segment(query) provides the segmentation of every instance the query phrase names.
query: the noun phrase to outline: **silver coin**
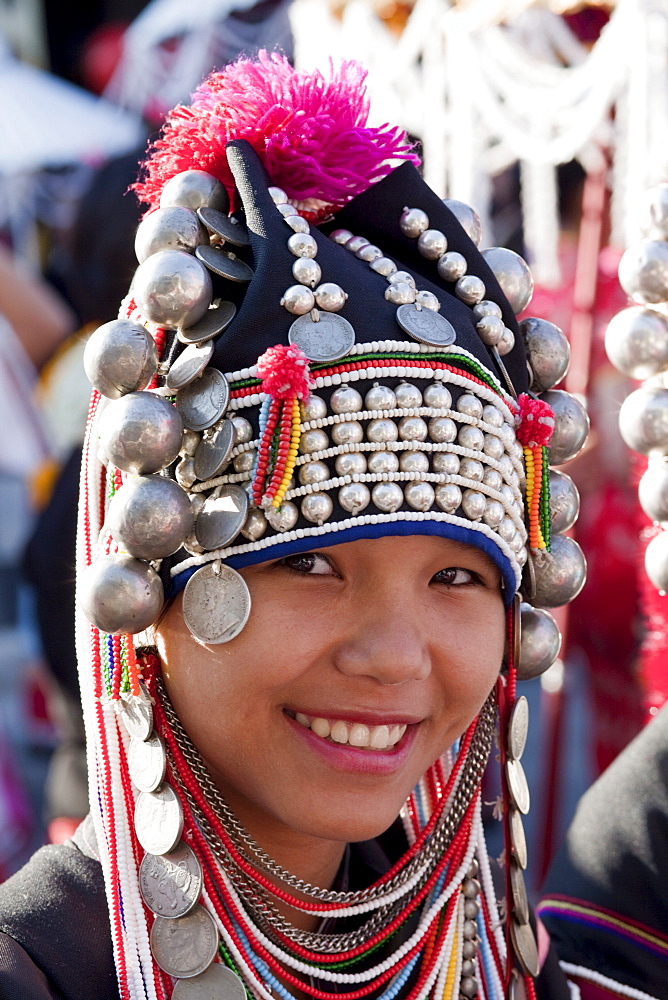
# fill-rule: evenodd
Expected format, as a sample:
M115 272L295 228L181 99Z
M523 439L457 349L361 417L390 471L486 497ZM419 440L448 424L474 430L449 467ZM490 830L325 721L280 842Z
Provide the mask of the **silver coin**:
M231 420L225 418L216 426L205 432L198 446L194 456L194 468L196 477L202 481L210 479L217 475L227 464L234 444L234 426Z
M201 344L191 344L172 362L166 377L166 384L169 389L178 390L184 388L201 375L212 357L214 348L213 341L207 341Z
M250 240L247 228L244 223L217 210L207 207L200 207L197 214L208 230L222 238L225 242L241 247L246 247L250 245Z
M252 278L254 272L250 266L234 255L214 246L201 245L196 248L196 256L208 269L221 276L235 282L242 283L249 282Z
M525 748L528 733L529 717L529 709L526 697L522 695L515 702L511 711L508 727L507 747L509 756L515 760L519 760Z
M536 977L540 971L539 966L537 945L533 931L529 923L519 923L513 918L510 923L510 933L514 950L525 972L532 977Z
M177 393L176 405L186 428L196 431L202 431L216 423L224 413L229 400L229 386L224 376L216 368L207 368L199 379Z
M513 912L520 923L528 923L529 919L529 903L523 874L521 869L511 860L510 867L510 880L513 908Z
M128 755L128 766L131 779L135 785L140 791L151 792L158 788L164 778L166 767L166 755L164 746L161 739L154 733L146 740L131 739Z
M187 914L197 904L202 888L202 869L197 857L188 845L181 840L174 851L162 856L147 853L142 860L139 870L139 886L142 897L147 906L156 914L169 919L179 918Z
M239 634L249 617L251 606L251 598L245 581L235 570L223 564L215 565L210 564L199 569L187 582L183 596L183 612L185 623L196 638L207 644L215 644L229 641Z
M527 844L521 813L511 806L509 812L509 819L511 850L512 857L516 860L518 864L522 869L526 869L528 861Z
M224 300L215 307L209 309L197 323L187 328L179 327L177 334L178 341L189 344L205 342L216 336L225 330L233 320L236 313L236 306L231 302Z
M237 485L232 484L219 487L215 495L207 498L195 521L195 536L202 548L210 552L227 546L239 533L247 520L249 502L247 492Z
M454 327L444 316L430 309L418 309L414 303L406 303L399 306L396 313L397 322L402 329L417 341L436 346L447 346L455 342L456 334Z
M146 740L151 736L153 729L153 714L151 698L143 682L139 682L141 691L140 696L134 696L130 693L122 694L121 699L121 717L130 736L140 740Z
M198 904L188 915L175 919L167 919L156 915L150 934L150 943L153 956L159 967L170 975L184 979L199 975L207 969L216 956L219 941L218 932L212 917L205 908Z
M134 818L137 837L144 850L155 855L167 854L175 848L180 839L183 827L183 814L181 804L173 789L166 783L153 792L141 792L137 800Z
M172 1000L246 1000L246 991L243 983L239 976L231 969L219 963L214 963L205 972L193 978L177 981L172 992Z
M319 311L319 319L316 323L309 314L301 316L292 323L288 334L289 342L301 349L309 360L317 362L326 362L340 359L349 353L355 342L355 331L351 324L344 318L338 314Z
M530 804L530 794L525 772L519 760L508 760L505 766L508 785L512 801L518 810L525 815L529 812Z

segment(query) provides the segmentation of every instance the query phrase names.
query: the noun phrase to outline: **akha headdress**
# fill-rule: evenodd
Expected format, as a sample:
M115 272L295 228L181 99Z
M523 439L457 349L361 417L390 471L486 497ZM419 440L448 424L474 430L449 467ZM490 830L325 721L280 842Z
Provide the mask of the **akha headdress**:
M536 676L559 655L560 633L547 610L573 598L584 582L584 557L567 532L577 516L577 491L567 476L549 469L578 453L588 432L586 415L576 400L553 387L567 370L568 346L559 329L539 319L515 320L532 295L531 275L521 257L500 247L479 252L480 222L468 206L439 199L422 181L405 134L389 126L367 128L362 71L347 63L329 79L293 71L282 57L261 55L256 63L244 59L204 82L189 107L172 112L137 188L151 206L136 235L139 266L119 319L96 330L86 349L86 366L94 391L84 459L79 601L91 625L79 629L80 651L99 838L122 846L126 862L146 850L143 868L165 874L185 824L213 869L222 864L228 895L221 910L204 874L204 902L194 917L223 938L225 961L258 998L287 966L298 976L317 958L320 978L330 976L320 934L290 952L294 939L264 911L246 923L239 895L247 902L250 861L267 865L247 837L235 841L234 819L215 811L215 787L200 798L188 782L193 756L148 658L137 661L133 637L158 620L166 596L185 586L183 611L190 630L203 643L225 642L236 636L253 610L239 567L337 542L395 534L442 534L482 548L501 569L511 634L508 682L500 687L504 724L503 760L511 804L506 820L512 843L512 941L522 970L534 976L538 966L521 877L526 862L520 813L529 808L521 763L526 701L514 701L515 676ZM478 823L480 768L491 741L491 709L485 709L448 765L438 762L413 806L409 851L395 880L343 905L314 889L317 913L343 915L378 912L357 945L340 940L341 978L359 997L391 980L388 998L410 983L409 996L501 995L510 982L503 934L492 928L493 894ZM125 873L117 852L105 866L119 973L144 985L136 996L161 996L165 971L184 980L197 973L171 965L161 949L164 915ZM419 930L391 961L357 972L360 951L391 938L403 905L413 912L424 904ZM170 762L172 782L136 782L131 761L149 753L144 743ZM447 805L453 788L470 787L461 816L468 835L451 843ZM110 707L116 704L130 734L129 767L138 790L131 794L113 777L128 740ZM214 859L204 831L214 829L224 845ZM516 593L534 602L523 604L521 647ZM330 996L299 980L298 987L323 1000ZM486 753L468 753L482 739ZM416 843L427 851L419 865Z

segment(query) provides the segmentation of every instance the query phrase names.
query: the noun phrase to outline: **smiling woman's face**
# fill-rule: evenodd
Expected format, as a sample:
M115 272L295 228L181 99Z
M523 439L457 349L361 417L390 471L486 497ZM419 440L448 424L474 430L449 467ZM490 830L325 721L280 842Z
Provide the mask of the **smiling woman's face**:
M242 570L253 600L250 618L240 635L224 645L202 646L193 639L183 621L180 599L173 603L159 627L159 644L167 690L182 723L227 800L254 836L264 845L293 834L333 841L357 841L376 836L391 825L415 783L431 764L470 724L491 690L500 669L504 645L504 614L498 570L481 550L436 536L409 536L350 542Z

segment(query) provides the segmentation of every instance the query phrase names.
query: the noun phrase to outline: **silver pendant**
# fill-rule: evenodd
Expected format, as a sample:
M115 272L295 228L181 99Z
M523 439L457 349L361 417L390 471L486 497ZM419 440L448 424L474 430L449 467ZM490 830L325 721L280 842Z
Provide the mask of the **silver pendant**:
M154 733L147 740L131 739L128 755L128 766L131 779L139 790L145 792L154 792L163 781L166 768L166 755L164 746L161 739Z
M128 693L121 696L120 711L125 727L129 735L137 740L144 741L151 736L153 729L153 714L151 698L143 682L139 682L141 693L138 697Z
M518 921L522 924L529 922L529 903L523 874L521 869L511 860L510 867L510 880L513 910Z
M151 911L157 915L171 919L182 917L191 911L199 899L202 888L202 869L197 857L188 845L181 840L174 851L162 856L147 853L142 860L139 870L139 887L142 898Z
M152 854L160 855L168 853L174 849L180 840L183 827L183 814L181 804L173 789L169 785L165 784L153 792L141 792L137 800L134 818L137 837L144 850Z
M529 710L527 698L522 695L515 702L511 711L508 727L507 747L510 758L514 760L520 760L526 745L529 722Z
M209 231L217 235L226 242L241 247L246 247L250 245L250 240L247 228L244 223L215 209L207 207L199 208L197 214Z
M512 856L517 862L522 869L526 869L528 861L528 856L526 838L521 813L511 806L509 810L509 818L511 849Z
M167 919L156 915L150 934L150 943L153 956L159 967L170 975L183 979L194 977L205 971L215 958L218 947L218 931L211 916L205 908L198 904L188 915L175 919Z
M220 487L212 496L207 498L195 521L195 537L204 550L211 551L223 548L236 538L247 520L249 502L247 493L239 486L232 484Z
M251 280L254 272L250 266L232 254L226 252L218 247L202 245L196 249L196 257L211 271L229 280L239 283L245 283Z
M201 344L197 343L189 345L172 363L166 377L166 384L168 388L177 391L184 388L200 376L213 356L214 346L213 341L209 340Z
M194 456L194 467L197 478L202 481L209 480L218 474L227 465L230 453L234 445L234 426L231 420L223 419L220 423L205 433L198 446Z
M510 931L513 948L523 968L528 975L535 978L540 971L536 941L530 923L519 923L513 918L510 923Z
M215 565L210 564L199 569L187 582L183 597L183 613L186 624L195 637L205 644L216 644L229 641L239 634L247 622L251 608L250 593L244 580L235 570L223 564Z
M187 429L197 431L202 431L216 423L224 413L229 401L229 386L226 379L217 369L207 368L199 379L189 385L178 393L176 399L176 406Z
M447 346L453 344L456 338L456 333L452 324L439 313L424 308L418 309L414 303L399 305L396 314L396 318L400 327L414 339L422 343L435 346Z
M524 770L519 760L508 760L505 766L506 776L512 801L515 806L521 813L525 815L529 812L530 804L530 796L528 784Z
M337 314L320 311L318 322L314 321L309 314L301 316L292 323L288 334L289 342L299 348L309 360L316 362L335 361L347 355L355 344L355 331L351 324L343 317Z
M219 963L214 963L205 972L193 978L177 981L172 992L172 1000L246 1000L246 991L243 983L237 974L231 969Z
M180 342L188 344L205 342L223 332L233 320L236 313L236 306L231 302L224 300L214 308L209 308L202 318L196 323L189 327L179 327L177 337Z

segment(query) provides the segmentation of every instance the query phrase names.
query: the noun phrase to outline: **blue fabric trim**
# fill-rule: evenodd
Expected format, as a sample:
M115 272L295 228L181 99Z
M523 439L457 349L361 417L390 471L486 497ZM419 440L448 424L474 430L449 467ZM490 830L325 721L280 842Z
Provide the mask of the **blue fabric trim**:
M278 558L316 550L320 548L361 539L368 539L386 536L434 535L444 537L479 548L489 556L501 572L504 603L507 608L512 601L516 586L515 573L508 559L496 543L479 531L450 523L425 520L421 521L397 521L355 526L336 533L298 539L288 542L277 541L276 545L225 558L225 564L237 569ZM188 580L199 567L193 567L172 578L166 594L168 600L185 587Z

